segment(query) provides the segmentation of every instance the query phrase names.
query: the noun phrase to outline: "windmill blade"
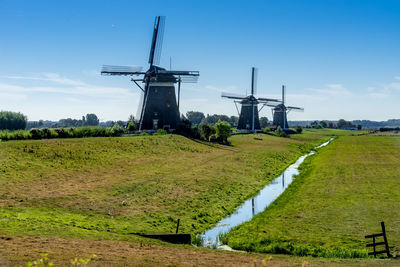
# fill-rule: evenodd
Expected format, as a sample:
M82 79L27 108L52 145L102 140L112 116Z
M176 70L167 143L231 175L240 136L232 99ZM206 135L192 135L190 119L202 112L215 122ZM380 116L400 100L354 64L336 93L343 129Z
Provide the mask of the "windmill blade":
M304 111L304 108L299 107L287 106L286 108L291 110L300 111Z
M162 70L163 71L157 71L157 74L163 75L170 75L187 76L199 76L199 71L183 71L169 70L171 71L165 70L166 71Z
M178 79L183 83L197 83L198 81L199 76L179 76Z
M153 64L157 65L159 64L162 46L163 37L165 24L165 16L156 16L154 25L152 42L150 52L149 59L149 63L152 67Z
M260 101L271 102L281 102L281 101L277 99L273 99L258 97L260 98L256 98Z
M248 97L244 95L234 94L222 92L221 97L223 97L231 99L238 99L242 100L247 98Z
M144 72L141 72L142 68L143 67L137 66L123 66L107 65L103 65L101 70L101 74L104 75L137 75L144 74Z
M253 95L257 94L257 85L258 69L254 67L252 69L252 77L251 90L251 94Z
M264 104L267 106L272 107L276 107L280 104Z

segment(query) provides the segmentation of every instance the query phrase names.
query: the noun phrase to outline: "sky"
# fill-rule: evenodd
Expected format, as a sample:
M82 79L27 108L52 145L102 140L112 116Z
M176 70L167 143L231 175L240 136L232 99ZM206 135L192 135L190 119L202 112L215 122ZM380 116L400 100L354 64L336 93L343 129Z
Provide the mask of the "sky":
M280 98L282 85L286 85L287 90L286 101L287 105L303 107L305 112L290 112L287 120L354 120L358 119L381 120L400 118L400 1L339 0L267 1L190 1L88 1L0 0L0 110L22 112L31 120L58 120L64 118L80 118L88 113L95 113L101 121L114 120L127 120L130 114L136 115L141 91L131 82L129 77L101 76L100 72L102 64L148 66L148 58L155 15L166 15L165 31L160 66L177 70L196 70L201 72L198 84L183 84L181 92L181 114L192 110L210 114L238 115L233 101L221 97L221 92L245 94L250 92L251 68L258 67L257 96L273 98ZM271 108L263 108L260 115L271 119Z

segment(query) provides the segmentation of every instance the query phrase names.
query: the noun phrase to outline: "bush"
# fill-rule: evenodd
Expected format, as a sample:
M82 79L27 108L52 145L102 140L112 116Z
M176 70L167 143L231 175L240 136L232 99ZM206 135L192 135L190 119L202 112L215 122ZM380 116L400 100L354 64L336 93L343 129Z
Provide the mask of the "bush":
M133 122L129 122L127 125L126 130L130 132L138 130L137 129L137 125Z
M207 141L209 141L211 135L215 133L215 129L211 126L207 124L201 124L200 127L200 134L201 138Z
M227 138L231 135L231 127L229 123L224 121L219 121L214 125L215 131L215 135L218 141L227 142Z
M211 134L213 135L209 136L209 140L207 141L212 142L217 142L218 140L215 134Z
M267 127L266 127L262 129L263 133L270 133L271 131L271 129Z
M300 126L296 126L296 128L295 129L298 134L301 134L303 130L304 129Z
M288 136L283 129L279 126L278 126L276 131L276 135L280 137L288 137Z
M115 124L112 128L112 136L117 136L123 133L124 132L124 128L119 125L120 124Z
M167 135L168 134L166 130L160 129L158 131L153 134L156 135Z
M186 135L191 135L192 133L192 123L187 119L183 118L182 117L180 121L177 125L176 129L176 133L178 133Z

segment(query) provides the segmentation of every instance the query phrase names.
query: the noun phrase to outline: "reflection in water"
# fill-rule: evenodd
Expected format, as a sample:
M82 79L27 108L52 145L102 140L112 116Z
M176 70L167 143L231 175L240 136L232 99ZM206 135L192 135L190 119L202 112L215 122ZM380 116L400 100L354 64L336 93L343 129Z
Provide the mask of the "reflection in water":
M284 172L265 187L253 198L245 201L234 213L220 221L215 227L207 231L203 234L201 236L203 240L203 246L211 247L219 245L218 236L225 233L234 227L252 219L253 216L263 211L290 185L294 178L299 172L298 167L308 156L313 154L316 152L311 152L302 156L293 164L288 167ZM317 147L317 149L327 145L334 139L332 137L330 140Z

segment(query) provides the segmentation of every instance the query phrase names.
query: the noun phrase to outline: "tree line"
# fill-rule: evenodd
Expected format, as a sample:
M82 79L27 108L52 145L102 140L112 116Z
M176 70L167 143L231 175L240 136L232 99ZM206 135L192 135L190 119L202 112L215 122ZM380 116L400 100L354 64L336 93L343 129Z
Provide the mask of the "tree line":
M27 117L21 113L17 112L5 111L1 111L0 114L0 130L14 130L25 129L27 125Z
M207 114L207 117L204 113L197 111L188 111L184 117L185 118L189 120L194 126L198 126L202 124L208 124L213 125L220 121L228 122L229 123L231 127L237 127L239 119L239 117L237 116L229 116L221 114L212 114L214 115ZM270 124L270 123L267 117L260 117L260 125L263 129L264 128Z

